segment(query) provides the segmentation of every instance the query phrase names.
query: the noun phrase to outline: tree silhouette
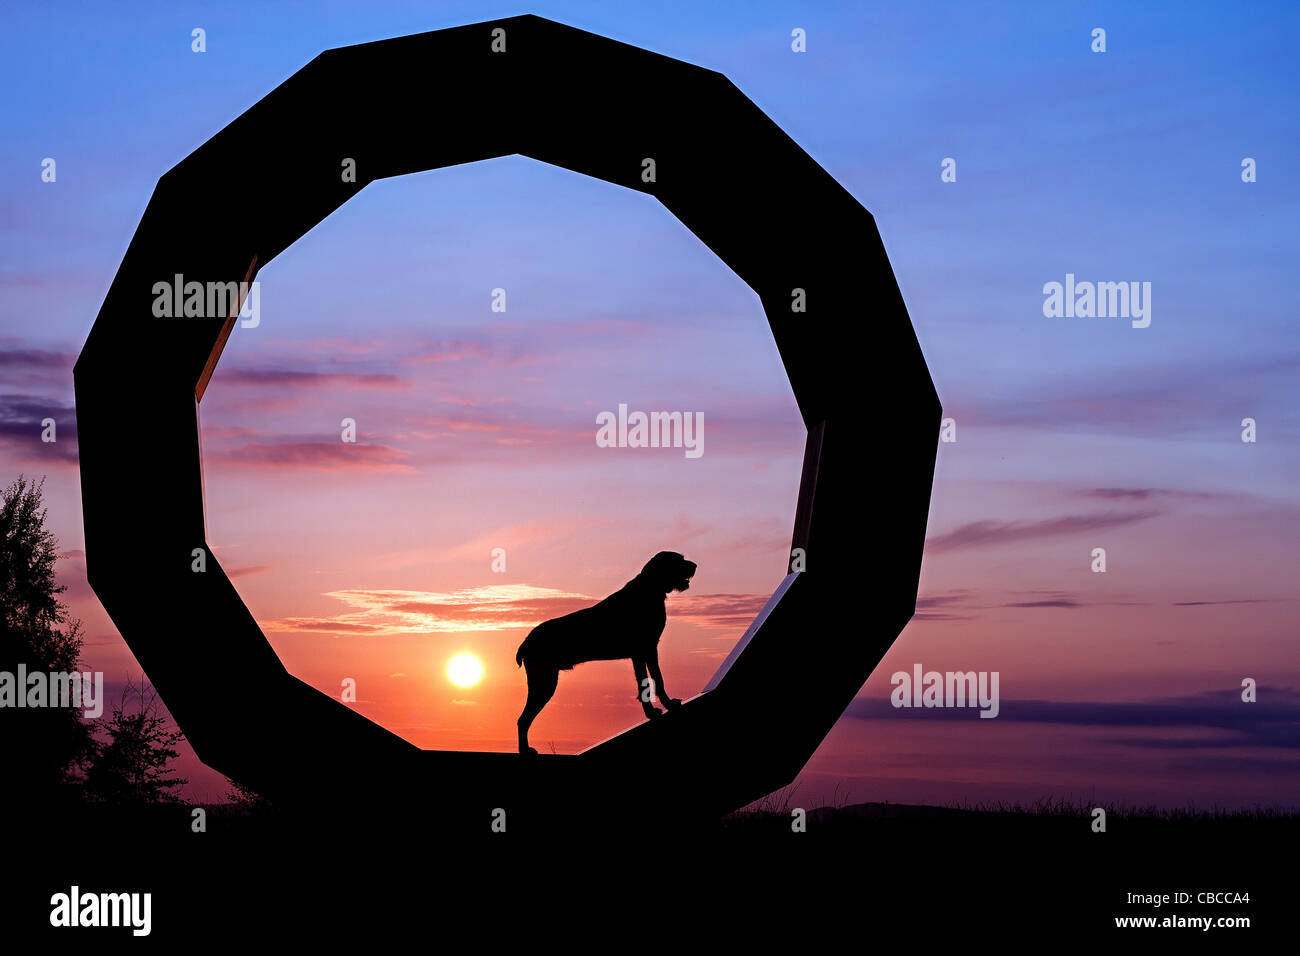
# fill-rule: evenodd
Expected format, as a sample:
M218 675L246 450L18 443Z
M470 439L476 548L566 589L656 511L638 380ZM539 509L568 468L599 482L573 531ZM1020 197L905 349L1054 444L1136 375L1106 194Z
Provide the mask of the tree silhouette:
M173 792L188 781L177 776L167 763L179 755L174 746L184 739L183 734L169 729L168 719L161 714L156 692L146 688L142 680L138 692L138 703L132 710L128 702L135 696L133 685L128 683L104 728L107 739L96 742L94 756L85 778L86 796L94 801L113 804L176 803L181 799Z
M16 675L20 664L29 672L71 672L79 670L82 641L80 622L68 620L66 607L57 597L67 588L56 581L57 539L45 528L46 511L43 505L43 479L34 485L21 476L0 493L0 670ZM55 707L19 708L0 708L0 722L5 740L5 798L37 805L66 801L74 795L69 786L94 750L90 729L75 709Z

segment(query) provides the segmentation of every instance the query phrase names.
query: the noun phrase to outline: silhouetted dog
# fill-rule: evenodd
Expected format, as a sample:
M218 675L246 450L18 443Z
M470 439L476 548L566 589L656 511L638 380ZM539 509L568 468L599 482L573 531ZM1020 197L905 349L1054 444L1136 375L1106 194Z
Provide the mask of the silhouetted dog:
M518 722L519 749L522 754L537 754L527 743L528 728L556 690L559 672L586 661L631 659L637 683L638 696L647 719L657 717L660 713L642 693L648 672L653 682L654 692L667 711L673 711L681 702L667 697L656 650L666 622L665 597L670 590L686 591L698 565L675 552L659 552L645 565L639 575L615 593L595 605L537 625L517 650L516 661L527 669L528 698Z

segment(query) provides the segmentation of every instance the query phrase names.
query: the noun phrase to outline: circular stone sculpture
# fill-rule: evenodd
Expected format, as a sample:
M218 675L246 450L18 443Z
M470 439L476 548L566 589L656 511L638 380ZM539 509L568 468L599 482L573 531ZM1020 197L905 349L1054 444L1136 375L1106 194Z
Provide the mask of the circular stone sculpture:
M624 817L637 795L688 816L724 814L791 782L840 716L914 612L940 420L940 404L872 216L729 81L717 73L536 17L525 16L325 51L160 178L74 369L89 583L203 761L275 800L352 808L419 800L420 810L477 813L507 807L524 826L545 827L576 802ZM789 567L773 570L778 589L704 691L671 715L638 726L575 757L423 751L287 673L207 543L198 411L210 375L237 320L238 302L207 316L156 316L157 283L242 283L371 181L511 154L530 157L654 196L755 291L763 307L808 433ZM346 159L355 162L355 182L341 175Z

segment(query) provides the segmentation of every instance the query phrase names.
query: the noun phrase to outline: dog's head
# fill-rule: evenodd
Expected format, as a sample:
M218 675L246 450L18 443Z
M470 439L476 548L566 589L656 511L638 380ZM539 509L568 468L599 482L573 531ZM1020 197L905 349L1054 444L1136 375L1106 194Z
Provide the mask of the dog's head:
M690 581L697 569L696 563L687 560L681 553L664 551L655 555L643 568L641 574L653 583L655 587L666 594L670 591L685 591L690 587Z

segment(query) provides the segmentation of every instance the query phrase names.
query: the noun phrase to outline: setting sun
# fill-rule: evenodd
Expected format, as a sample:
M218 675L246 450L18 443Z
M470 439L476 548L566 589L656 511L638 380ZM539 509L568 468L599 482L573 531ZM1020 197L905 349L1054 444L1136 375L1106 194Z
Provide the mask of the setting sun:
M451 682L461 687L468 687L478 683L482 676L483 670L481 662L471 654L461 654L454 657L448 662L447 675Z

